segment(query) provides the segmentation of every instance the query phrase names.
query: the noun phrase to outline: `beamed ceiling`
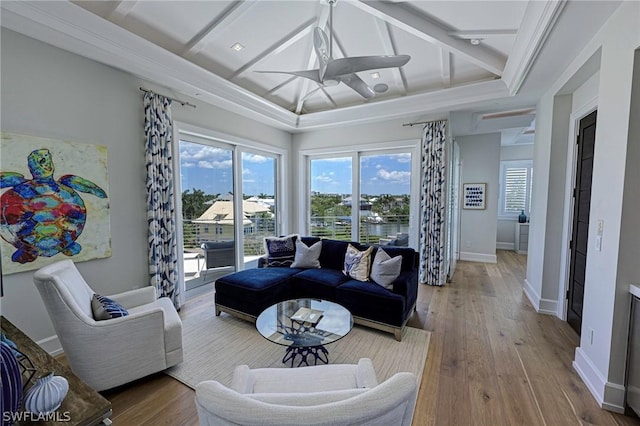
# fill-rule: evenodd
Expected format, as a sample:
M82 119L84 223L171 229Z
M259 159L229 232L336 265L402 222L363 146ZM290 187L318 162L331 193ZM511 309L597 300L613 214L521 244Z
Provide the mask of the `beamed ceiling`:
M284 74L264 74L256 71L294 71L318 68L313 39L314 28L319 27L329 33L330 7L326 0L269 1L92 1L2 2L2 25L19 32L124 70L171 89L173 94L185 94L289 131L301 131L335 125L401 117L420 117L432 113L482 107L481 113L529 108L535 105L535 97L527 96L523 88L555 26L566 9L567 2L517 1L373 1L338 0L333 7L333 58L374 55L410 55L411 59L403 67L357 72L359 77L377 93L368 101L343 83L333 86L323 86L311 80ZM592 6L590 13L609 15ZM547 74L538 73L538 81Z

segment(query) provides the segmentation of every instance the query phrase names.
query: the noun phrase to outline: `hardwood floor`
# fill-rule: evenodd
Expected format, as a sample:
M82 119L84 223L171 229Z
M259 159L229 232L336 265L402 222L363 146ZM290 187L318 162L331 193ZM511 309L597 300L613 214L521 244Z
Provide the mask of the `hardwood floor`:
M572 367L573 353L580 340L567 323L551 316L536 314L523 293L522 286L525 277L526 257L507 251L498 251L498 264L460 262L451 283L444 287L420 286L417 311L409 321L410 326L423 328L433 333L418 398L413 425L589 425L639 425L638 419L624 416L600 409L586 387ZM193 390L165 375L159 374L102 394L113 403L113 425L198 425ZM181 316L189 315L189 304L212 303L210 296L199 296L183 308Z

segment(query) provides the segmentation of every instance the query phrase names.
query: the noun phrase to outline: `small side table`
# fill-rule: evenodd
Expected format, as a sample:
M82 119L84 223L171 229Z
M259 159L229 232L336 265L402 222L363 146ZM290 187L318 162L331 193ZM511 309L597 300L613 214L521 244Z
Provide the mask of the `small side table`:
M528 248L529 223L516 223L515 232L515 252L519 254L527 254Z
M84 382L72 372L70 368L64 365L51 356L3 316L0 316L0 325L7 338L13 341L19 350L27 356L36 369L36 378L47 372L52 372L67 379L69 386L69 390L59 409L57 410L59 421L18 422L17 425L34 425L41 426L45 425L88 426L103 424L111 425L110 417L112 413L111 403Z

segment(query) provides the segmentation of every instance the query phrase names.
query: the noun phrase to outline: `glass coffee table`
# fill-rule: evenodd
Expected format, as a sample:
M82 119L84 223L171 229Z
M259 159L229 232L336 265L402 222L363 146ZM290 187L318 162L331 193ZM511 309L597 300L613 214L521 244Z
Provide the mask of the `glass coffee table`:
M315 299L296 299L281 302L266 308L258 317L256 321L256 327L259 333L269 341L286 347L285 354L282 360L284 364L291 363L291 367L295 366L325 364L329 362L326 346L346 336L353 327L353 317L347 309L336 303Z

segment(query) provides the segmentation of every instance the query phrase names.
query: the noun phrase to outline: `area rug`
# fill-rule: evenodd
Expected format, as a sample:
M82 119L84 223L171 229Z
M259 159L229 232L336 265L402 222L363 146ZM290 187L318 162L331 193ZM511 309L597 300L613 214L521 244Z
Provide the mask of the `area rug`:
M215 316L213 306L190 313L183 320L183 341L184 359L182 363L166 371L168 375L193 388L200 382L206 380L215 380L230 387L234 366L245 364L252 368L263 368L267 367L290 368L282 363L285 348L268 341L257 332L253 323L236 318L223 313L220 317ZM352 364L365 357L371 359L380 383L397 372L408 371L421 377L428 352L430 333L419 329L407 327L404 332L402 342L397 342L392 335L356 325L349 334L337 342L328 345L330 363L335 364L347 363Z

